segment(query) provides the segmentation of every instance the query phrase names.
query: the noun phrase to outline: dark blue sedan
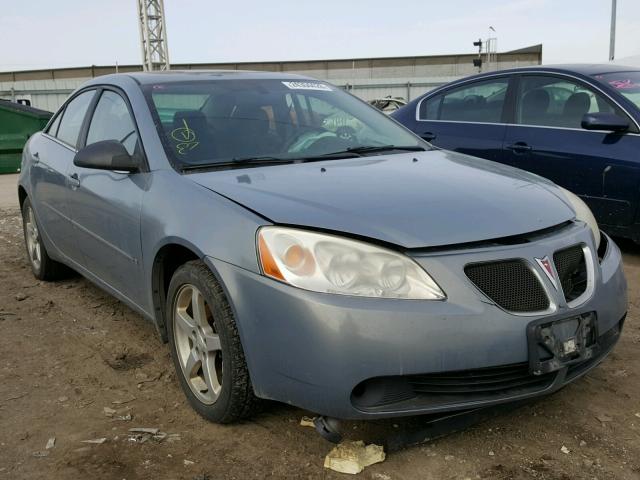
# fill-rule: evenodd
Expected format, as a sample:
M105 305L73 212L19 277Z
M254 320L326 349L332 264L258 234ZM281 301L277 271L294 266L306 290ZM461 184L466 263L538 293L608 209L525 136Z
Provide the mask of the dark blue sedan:
M549 67L529 67L482 74L460 80L431 91L392 114L394 118L433 144L439 147L511 165L541 175L576 193L588 204L602 228L613 235L628 237L640 243L640 156L640 70L616 65L569 65Z

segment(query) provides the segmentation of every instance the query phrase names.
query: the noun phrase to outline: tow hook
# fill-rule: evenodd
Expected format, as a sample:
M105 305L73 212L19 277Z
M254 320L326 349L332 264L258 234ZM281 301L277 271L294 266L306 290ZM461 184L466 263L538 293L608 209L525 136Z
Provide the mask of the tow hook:
M340 432L340 420L331 417L321 416L317 416L314 421L315 429L319 435L320 435L326 440L332 443L337 444L342 440L342 435Z

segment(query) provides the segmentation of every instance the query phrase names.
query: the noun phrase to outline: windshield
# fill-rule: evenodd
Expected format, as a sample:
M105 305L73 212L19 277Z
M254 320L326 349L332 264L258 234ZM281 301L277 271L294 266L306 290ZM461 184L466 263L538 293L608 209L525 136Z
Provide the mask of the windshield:
M165 149L177 168L185 168L259 157L290 159L327 155L365 147L377 147L388 146L426 148L427 144L371 107L337 88L318 81L300 81L261 79L235 79L163 83L143 86L146 98L155 116Z
M629 72L620 72L605 74L599 74L594 77L603 83L605 83L616 90L635 104L640 109L640 72L636 71L631 71Z

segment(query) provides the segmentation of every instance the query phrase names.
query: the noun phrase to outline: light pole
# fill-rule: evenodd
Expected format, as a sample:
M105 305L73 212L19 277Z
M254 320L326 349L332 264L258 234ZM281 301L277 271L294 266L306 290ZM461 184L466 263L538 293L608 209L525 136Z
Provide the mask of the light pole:
M616 8L617 0L612 0L611 20L610 35L609 61L613 61L615 56L615 47L616 25Z
M478 68L478 73L482 73L482 47L483 43L481 38L477 42L473 42L474 46L478 47L478 57L477 59L473 59L473 65Z

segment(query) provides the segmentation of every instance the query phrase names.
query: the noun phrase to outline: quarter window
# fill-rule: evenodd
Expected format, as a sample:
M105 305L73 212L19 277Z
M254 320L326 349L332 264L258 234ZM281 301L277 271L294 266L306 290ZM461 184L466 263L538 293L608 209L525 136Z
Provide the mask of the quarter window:
M521 77L517 97L516 124L569 128L581 128L582 117L588 113L615 113L624 117L627 116L613 105L601 94L577 82L553 76L531 76Z
M102 94L98 102L89 127L86 144L89 145L100 141L109 140L116 140L122 143L130 155L134 154L138 142L138 138L135 125L125 101L120 95L112 91L105 90Z
M500 123L508 85L508 78L495 79L477 82L449 90L424 101L420 104L419 119L426 120L461 121L491 123Z
M58 129L62 115L62 113L61 113L56 116L56 117L52 123L47 131L48 134L55 137L57 134Z
M75 148L78 142L79 133L89 105L95 93L94 89L80 94L71 100L67 105L64 111L57 133L56 137Z

